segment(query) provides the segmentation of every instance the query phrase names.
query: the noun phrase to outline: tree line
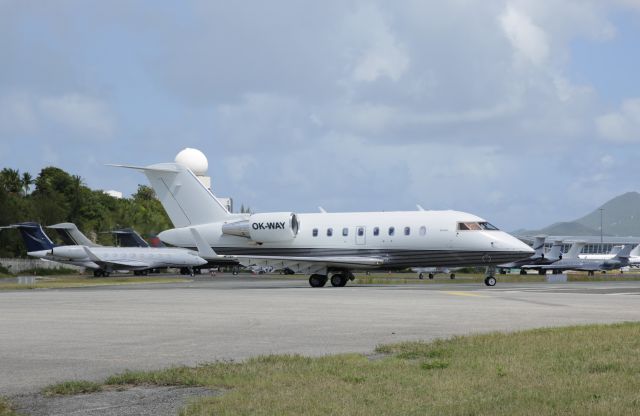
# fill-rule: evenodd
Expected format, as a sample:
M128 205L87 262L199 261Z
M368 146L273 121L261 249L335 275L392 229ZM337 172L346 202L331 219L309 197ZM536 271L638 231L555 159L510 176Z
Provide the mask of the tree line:
M172 227L171 223L153 189L144 185L139 185L137 192L129 198L115 198L99 190L93 190L87 187L80 176L70 174L56 167L45 167L35 178L28 172L21 173L15 169L5 168L0 171L0 226L29 221L36 221L44 226L64 222L73 222L86 235L100 244L113 245L113 238L109 231L119 228L132 227L145 238ZM17 230L0 230L0 257L26 257L26 249ZM52 233L47 233L53 238Z

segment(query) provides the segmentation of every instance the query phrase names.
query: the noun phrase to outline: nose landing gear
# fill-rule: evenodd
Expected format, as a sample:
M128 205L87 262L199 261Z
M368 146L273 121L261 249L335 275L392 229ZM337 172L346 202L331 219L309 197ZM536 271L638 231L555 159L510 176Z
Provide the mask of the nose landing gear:
M495 277L495 270L496 270L495 266L488 266L486 269L484 282L486 286L492 287L496 285L497 281Z

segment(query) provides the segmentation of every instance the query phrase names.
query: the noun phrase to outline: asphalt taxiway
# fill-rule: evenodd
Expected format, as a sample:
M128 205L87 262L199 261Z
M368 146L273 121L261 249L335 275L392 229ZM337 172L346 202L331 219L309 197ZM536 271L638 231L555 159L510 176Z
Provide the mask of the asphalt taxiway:
M490 331L509 331L538 327L640 320L640 282L555 283L501 284L490 289L480 284L451 284L381 285L311 288L302 280L247 278L218 276L210 279L183 283L6 292L0 292L0 396L36 391L48 384L71 379L98 380L126 369L153 369L182 364L192 365L219 360L239 360L256 355L290 353L317 355L345 352L371 352L376 345L407 340L424 340Z

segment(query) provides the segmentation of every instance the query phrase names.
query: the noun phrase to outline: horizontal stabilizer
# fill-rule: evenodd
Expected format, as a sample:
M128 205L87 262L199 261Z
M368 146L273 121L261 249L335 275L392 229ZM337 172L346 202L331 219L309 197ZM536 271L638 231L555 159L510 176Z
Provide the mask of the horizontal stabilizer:
M233 218L226 208L211 192L191 170L184 166L177 163L161 163L144 167L125 165L110 165L142 171L146 176L174 226L178 228L223 221Z
M153 165L144 167L140 166L131 165L117 164L108 164L105 166L125 168L142 171L150 171L170 173L178 173L179 171L177 168L169 166L163 166Z

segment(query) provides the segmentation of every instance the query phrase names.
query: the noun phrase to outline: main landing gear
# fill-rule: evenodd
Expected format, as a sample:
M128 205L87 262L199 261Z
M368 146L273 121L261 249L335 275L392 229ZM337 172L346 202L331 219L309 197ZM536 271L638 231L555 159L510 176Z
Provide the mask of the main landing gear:
M110 276L110 272L100 269L98 269L93 272L94 277L108 277Z
M490 266L486 268L485 277L484 281L485 285L492 287L495 286L497 281L495 277L495 266Z
M331 275L330 280L328 275L315 274L311 275L309 279L309 283L311 287L324 287L329 280L333 287L344 287L349 280L354 280L353 274L349 272L338 272Z

